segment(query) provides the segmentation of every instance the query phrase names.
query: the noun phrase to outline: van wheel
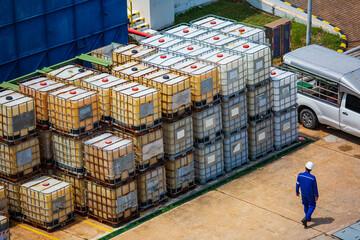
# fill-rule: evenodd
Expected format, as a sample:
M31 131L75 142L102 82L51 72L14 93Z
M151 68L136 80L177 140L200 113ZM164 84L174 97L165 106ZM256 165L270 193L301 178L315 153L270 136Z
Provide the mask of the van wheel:
M306 128L311 129L315 129L319 124L317 117L313 111L309 109L303 109L300 113L300 123Z

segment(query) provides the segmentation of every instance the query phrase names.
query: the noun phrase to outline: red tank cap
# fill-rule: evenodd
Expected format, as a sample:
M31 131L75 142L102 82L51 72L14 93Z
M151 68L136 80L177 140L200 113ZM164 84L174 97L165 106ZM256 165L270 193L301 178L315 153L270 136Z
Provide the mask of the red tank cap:
M215 40L219 40L221 38L217 37L212 38Z
M107 144L111 144L113 142L110 140L106 140L105 143Z
M166 40L162 39L159 39L158 42L164 42Z
M132 91L138 91L139 90L138 87L134 87L133 86Z
M193 50L193 46L192 48L191 46L186 49L188 50Z
M216 24L216 21L211 21L210 24Z
M70 94L76 94L76 91L70 91Z
M43 86L47 85L47 83L45 82L41 82L40 85Z
M189 30L185 29L187 30L183 30L183 33L189 33Z
M276 75L276 72L274 71L270 73L272 74L270 75Z
M161 55L160 58L164 59L168 56L165 55Z
M197 68L197 66L195 65L191 65L192 70L193 69Z
M249 48L249 46L250 45L247 44L243 45L243 48Z
M217 57L219 57L219 58L224 56L222 55L224 54L218 54Z
M245 32L245 29L241 28L242 29L239 29L240 34L241 33Z
M41 185L45 186L47 186L51 185L47 182L46 182Z
M108 78L104 78L103 80L102 78L102 82L108 82L109 81Z

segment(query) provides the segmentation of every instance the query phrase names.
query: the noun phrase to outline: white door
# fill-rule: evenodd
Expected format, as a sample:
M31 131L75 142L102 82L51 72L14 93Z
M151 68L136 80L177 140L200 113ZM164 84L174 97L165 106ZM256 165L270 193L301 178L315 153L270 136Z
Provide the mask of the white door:
M341 105L340 114L340 122L341 130L350 134L360 137L360 98L350 94L344 94Z

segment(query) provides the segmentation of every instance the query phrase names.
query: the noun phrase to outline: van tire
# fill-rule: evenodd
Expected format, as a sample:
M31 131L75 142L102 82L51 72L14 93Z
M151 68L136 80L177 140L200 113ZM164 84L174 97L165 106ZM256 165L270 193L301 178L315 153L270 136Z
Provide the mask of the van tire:
M312 110L305 108L300 113L300 123L306 128L310 129L314 129L318 127L319 123L316 115Z

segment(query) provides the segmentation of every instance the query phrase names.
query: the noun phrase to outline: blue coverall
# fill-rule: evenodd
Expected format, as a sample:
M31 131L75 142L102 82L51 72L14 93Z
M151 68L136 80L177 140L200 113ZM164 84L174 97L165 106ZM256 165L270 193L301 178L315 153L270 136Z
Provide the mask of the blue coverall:
M299 188L301 189L302 203L304 205L305 219L308 221L310 221L312 213L313 213L316 207L315 195L317 198L319 197L318 192L317 184L315 176L306 171L298 174L296 186L296 193L299 194Z

